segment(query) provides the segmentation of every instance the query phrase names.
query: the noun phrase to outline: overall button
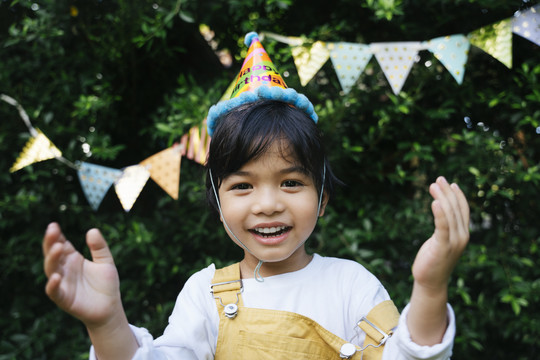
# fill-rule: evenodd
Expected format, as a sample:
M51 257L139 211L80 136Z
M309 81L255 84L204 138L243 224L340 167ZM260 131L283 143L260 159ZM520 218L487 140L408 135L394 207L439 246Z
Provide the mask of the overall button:
M346 359L348 359L352 357L356 352L356 346L350 343L347 343L343 344L340 350L340 357Z
M231 319L235 318L237 314L238 310L238 306L235 304L229 304L225 306L224 310L225 316Z

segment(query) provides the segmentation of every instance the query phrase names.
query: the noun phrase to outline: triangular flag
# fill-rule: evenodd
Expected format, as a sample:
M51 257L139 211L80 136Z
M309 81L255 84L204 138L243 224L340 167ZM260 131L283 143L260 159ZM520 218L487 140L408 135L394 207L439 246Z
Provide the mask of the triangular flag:
M149 172L152 179L175 200L178 200L181 156L180 145L174 145L174 146L155 154L141 162L140 165L144 166Z
M327 43L327 48L330 53L330 57L342 88L348 94L351 88L356 82L368 63L372 56L369 45L345 42Z
M31 164L42 161L62 156L61 151L37 128L37 136L32 137L28 140L16 161L10 169L12 173L21 169Z
M471 44L478 47L498 60L509 68L512 68L512 23L511 19L506 19L497 23L483 27L470 33L468 36Z
M399 94L405 81L409 74L419 50L421 46L420 42L389 42L387 43L372 43L370 46L372 52L375 56L392 88L395 95Z
M519 12L512 20L512 31L515 33L540 46L540 5L537 5L524 12Z
M206 130L206 122L205 121L200 129L198 126L193 127L189 130L189 134L184 134L181 139L182 151L182 155L187 157L188 159L193 160L202 165L206 164L207 155L211 139Z
M330 56L329 52L324 43L320 41L316 41L310 48L302 46L293 47L291 51L293 56L300 80L302 86L305 86L315 75L326 62Z
M123 172L121 176L115 183L115 190L124 210L129 212L146 183L150 175L149 171L144 166L138 165L133 165L123 169Z
M121 170L111 168L103 166L82 162L78 172L78 176L84 193L93 210L96 211L110 187L122 174Z
M440 37L426 41L423 45L427 46L428 50L433 53L436 58L442 63L460 85L462 82L465 70L465 65L467 61L470 44L467 38L463 35L449 35L451 36Z

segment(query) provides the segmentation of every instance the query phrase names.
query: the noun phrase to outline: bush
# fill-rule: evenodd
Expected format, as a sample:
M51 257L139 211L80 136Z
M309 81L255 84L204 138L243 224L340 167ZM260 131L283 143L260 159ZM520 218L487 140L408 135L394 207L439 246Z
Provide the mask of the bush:
M540 239L536 218L539 190L540 66L538 46L514 34L514 65L511 70L476 48L471 48L463 84L459 86L430 53L422 51L400 95L393 95L377 63L373 59L350 94L344 95L329 61L306 87L302 88L288 46L266 38L264 45L291 87L299 89L315 102L335 173L347 184L337 192L308 245L313 252L354 259L367 267L381 279L400 308L409 300L412 281L410 268L418 247L433 231L427 187L439 174L458 182L469 198L472 218L471 241L450 283L450 300L456 312L458 331L453 358L498 359L509 352L517 359L531 359L540 349L540 317L534 304L540 300L540 270L535 266ZM218 100L244 59L243 34L254 29L330 42L341 41L362 42L425 40L448 34L468 32L512 16L519 6L506 1L430 1L415 5L405 1L342 1L268 0L224 2L173 1L163 2L42 1L38 4L22 0L0 3L2 61L0 65L0 91L20 101L33 121L71 161L87 161L117 168L135 164L178 141L181 135L202 120L209 106ZM204 204L204 168L188 159L182 161L179 201L175 201L150 180L130 212L125 213L111 190L96 213L91 210L83 194L74 169L54 160L34 164L12 174L8 171L29 136L14 107L0 101L1 198L0 203L2 309L0 359L85 359L90 344L83 325L58 310L45 296L42 268L41 239L48 222L57 220L76 247L86 252L83 233L91 227L99 227L109 242L119 268L123 298L130 321L160 335L178 292L189 275L212 262L219 266L241 259L241 250L231 245L219 223ZM213 30L218 50L227 49L233 57L233 66L225 69L198 30L201 23Z

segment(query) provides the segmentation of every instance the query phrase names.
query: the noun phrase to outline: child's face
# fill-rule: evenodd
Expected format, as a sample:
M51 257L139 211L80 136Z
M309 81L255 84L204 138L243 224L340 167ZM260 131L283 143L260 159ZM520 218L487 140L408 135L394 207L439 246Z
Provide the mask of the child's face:
M290 261L305 261L306 254L303 243L312 233L317 221L318 193L311 176L295 165L292 157L285 157L276 143L262 156L245 164L239 170L223 179L219 189L222 213L230 229L253 254L245 251L246 258L273 263L288 260L287 267L291 267ZM325 206L321 206L321 216ZM229 235L236 242L234 236Z

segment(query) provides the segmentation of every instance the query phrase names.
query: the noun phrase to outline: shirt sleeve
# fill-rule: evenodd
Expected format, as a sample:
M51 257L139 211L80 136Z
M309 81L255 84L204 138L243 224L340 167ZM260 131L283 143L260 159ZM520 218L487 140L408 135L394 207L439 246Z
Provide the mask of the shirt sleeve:
M132 331L138 343L139 347L132 360L209 360L214 359L215 348L217 339L217 330L218 326L215 322L219 320L215 303L207 288L214 271L213 265L193 275L186 283L179 295L172 313L169 319L169 323L161 337L154 339L147 329L137 327L130 325ZM97 360L92 346L89 360Z
M452 354L453 342L455 335L455 316L451 306L447 303L447 311L448 325L441 342L432 346L422 346L413 342L410 335L406 320L410 305L409 303L404 309L400 317L398 326L393 336L386 342L383 354L383 360L449 360Z

